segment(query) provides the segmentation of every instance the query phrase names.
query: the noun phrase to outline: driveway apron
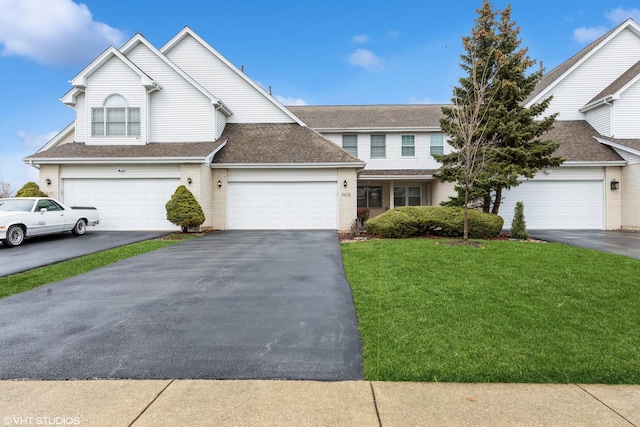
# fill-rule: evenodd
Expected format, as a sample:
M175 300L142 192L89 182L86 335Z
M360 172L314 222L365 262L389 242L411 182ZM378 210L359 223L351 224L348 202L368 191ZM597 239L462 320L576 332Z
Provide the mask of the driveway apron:
M346 380L362 378L361 346L351 292L344 273L337 234L329 231L226 231L214 233L116 263L83 275L0 300L0 379L166 378L221 379L279 379Z

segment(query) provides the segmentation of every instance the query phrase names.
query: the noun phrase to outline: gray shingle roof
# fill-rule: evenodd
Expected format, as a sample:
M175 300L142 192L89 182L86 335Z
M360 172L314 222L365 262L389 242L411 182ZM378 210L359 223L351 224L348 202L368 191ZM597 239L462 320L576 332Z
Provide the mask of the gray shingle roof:
M223 140L213 142L191 143L152 143L145 145L87 145L84 143L71 143L60 145L44 151L26 157L26 160L49 159L74 159L93 158L93 159L108 158L203 158L209 155L221 145Z
M286 163L362 163L361 161L308 127L292 124L238 124L228 123L221 137L222 140L228 140L227 144L215 156L213 162L217 164L254 163L265 163L269 164Z
M416 104L414 105L360 105L338 106L293 106L287 107L306 124L312 128L317 129L334 128L338 129L361 128L389 128L396 127L400 128L415 127L439 127L439 120L443 116L441 110L442 105L432 104Z
M556 121L553 129L542 136L543 139L550 139L562 143L554 155L563 156L566 161L592 161L596 162L609 161L621 161L622 159L613 149L598 142L593 136L599 136L596 130L585 121L579 120L575 121Z
M214 156L214 163L362 163L362 162L316 132L306 127L295 124L227 124L221 137L216 142L192 143L153 143L145 145L87 145L83 143L73 143L65 144L28 156L25 160L67 159L148 158L192 158L196 160L203 159L211 154L227 140L227 144Z

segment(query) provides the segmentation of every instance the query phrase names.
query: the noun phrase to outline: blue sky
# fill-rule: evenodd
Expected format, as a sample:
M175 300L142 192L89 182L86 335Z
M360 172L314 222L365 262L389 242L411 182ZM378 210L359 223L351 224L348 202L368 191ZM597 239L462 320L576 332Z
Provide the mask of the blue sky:
M136 33L140 33L159 49L185 26L189 26L237 67L244 65L247 75L266 88L272 86L274 95L286 105L299 104L319 105L437 103L447 102L460 74L461 37L469 34L482 0L463 0L433 3L422 0L278 1L246 1L220 2L184 0L172 3L143 0L84 0L0 0L0 137L0 182L8 182L15 191L29 180L37 181L37 170L22 163L22 158L33 153L74 119L74 112L58 100L70 89L68 81L106 48L111 45L119 47ZM640 9L635 1L586 0L574 2L516 0L512 2L512 19L521 26L522 45L529 48L530 56L542 62L548 71L573 55L597 37L628 18L640 21ZM493 0L494 9L503 9L509 1Z

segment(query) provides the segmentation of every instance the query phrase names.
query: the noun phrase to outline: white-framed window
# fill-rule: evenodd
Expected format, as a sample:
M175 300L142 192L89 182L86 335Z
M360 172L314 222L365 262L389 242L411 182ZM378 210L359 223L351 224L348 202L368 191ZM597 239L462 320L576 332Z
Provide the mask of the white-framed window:
M357 186L357 208L382 208L382 186Z
M343 135L342 138L342 148L344 149L351 154L356 157L358 156L357 141L357 135Z
M114 94L107 97L104 102L102 107L91 109L91 119L92 117L91 128L92 136L140 136L140 108L129 107L128 103L124 97L118 94Z
M415 157L415 135L401 135L401 153L402 157Z
M421 187L417 186L402 186L400 187L394 187L394 207L409 206L421 206Z
M386 158L386 135L371 135L371 151L370 158Z
M430 136L430 155L432 156L435 154L443 154L444 152L444 135L442 134L433 134L431 135Z

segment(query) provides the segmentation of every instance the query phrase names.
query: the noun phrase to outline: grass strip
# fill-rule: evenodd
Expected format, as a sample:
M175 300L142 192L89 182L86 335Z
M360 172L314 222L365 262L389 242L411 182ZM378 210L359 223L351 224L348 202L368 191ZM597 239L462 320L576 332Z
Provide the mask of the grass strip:
M345 269L352 287L363 345L364 368L366 380L409 381L640 384L640 261L626 257L558 244L503 241L482 241L482 248L446 244L441 240L407 239L403 240L379 240L342 244Z
M0 299L42 286L82 274L118 261L168 246L179 242L179 240L148 240L91 254L55 264L34 269L29 271L0 278Z

